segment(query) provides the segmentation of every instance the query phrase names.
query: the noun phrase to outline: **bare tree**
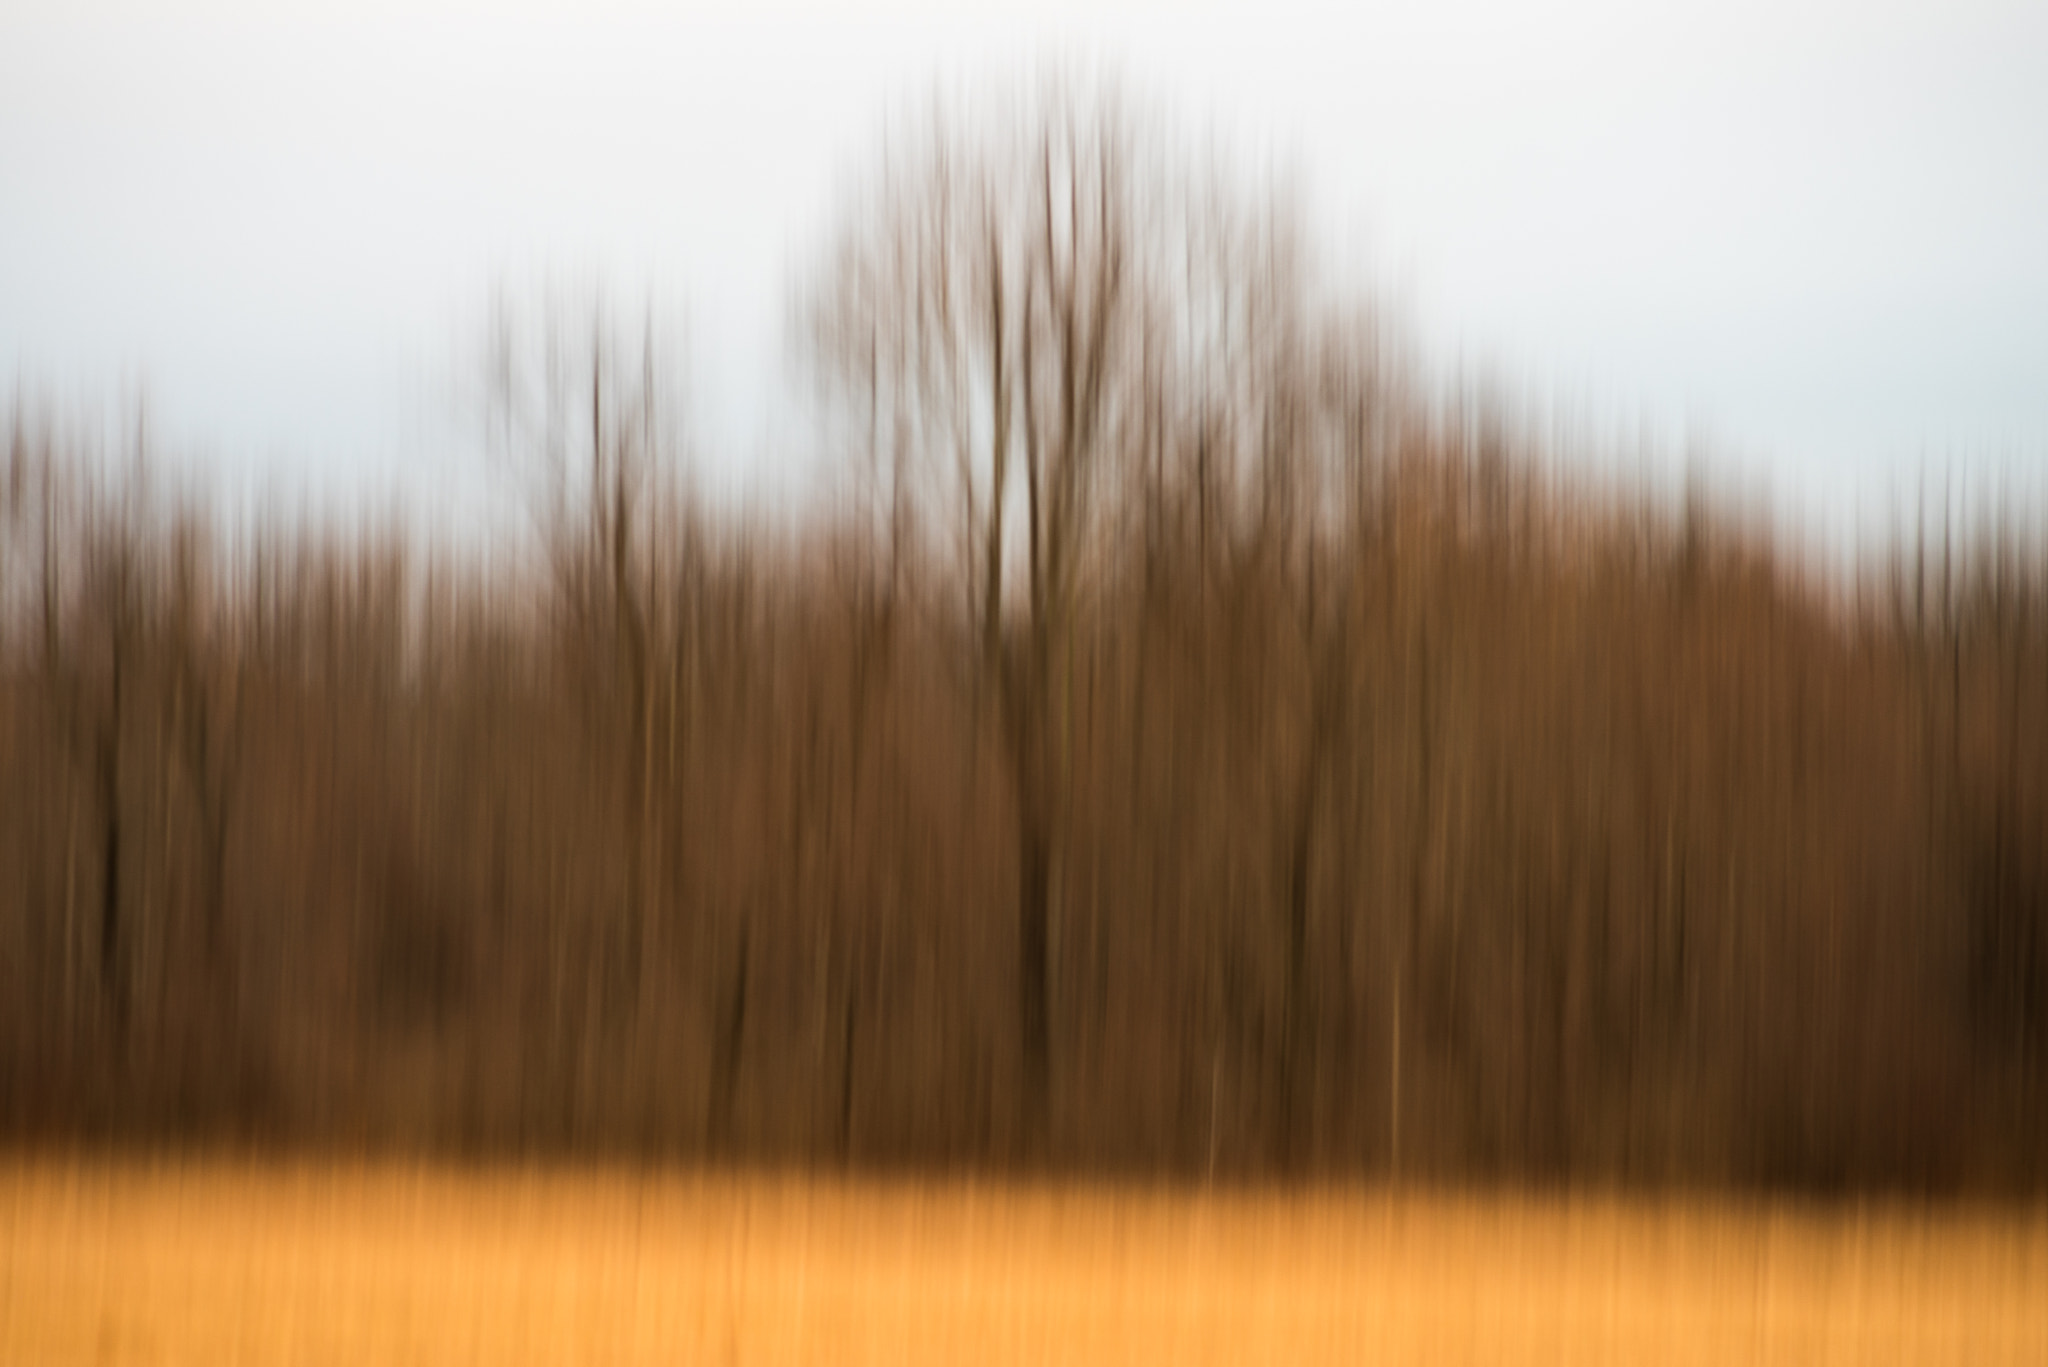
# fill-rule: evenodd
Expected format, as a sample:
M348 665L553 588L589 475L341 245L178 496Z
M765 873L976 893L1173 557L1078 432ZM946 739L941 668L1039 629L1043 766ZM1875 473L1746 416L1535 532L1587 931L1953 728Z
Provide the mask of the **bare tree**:
M577 311L552 300L531 320L500 295L488 338L489 435L495 459L517 466L528 481L557 602L595 677L588 680L600 727L622 724L617 775L628 845L626 916L635 936L639 997L644 1002L657 958L655 901L661 881L656 782L658 667L653 606L656 509L682 455L674 378L665 371L651 305L637 339L620 332L602 300Z
M168 599L165 624L170 668L170 728L192 796L199 825L201 904L205 924L204 945L210 968L218 977L231 1015L239 992L227 910L227 844L240 777L243 724L242 645L212 579L216 555L202 519L188 510L176 516L170 529Z
M104 629L104 691L88 723L91 766L100 807L100 978L118 1039L127 1033L132 997L131 928L127 922L123 883L126 870L125 772L130 762L126 745L126 723L145 621L143 594L146 586L137 527L121 508L95 518L85 564L87 615Z
M866 436L860 459L888 508L877 517L890 567L923 553L958 564L975 685L1000 742L1015 818L1019 1024L1029 1089L1044 1104L1054 1052L1053 936L1059 917L1068 791L1074 772L1078 624L1085 618L1106 542L1130 520L1119 499L1136 495L1157 537L1169 490L1186 482L1164 467L1195 455L1203 469L1282 455L1291 440L1248 401L1255 352L1297 371L1283 327L1298 304L1288 233L1223 192L1223 179L1175 166L1114 86L1055 82L978 120L968 111L941 112L892 151L874 197L851 212L808 314L818 358Z
M1076 575L1087 536L1127 305L1125 268L1132 251L1125 168L1130 133L1112 104L1049 99L985 129L939 117L904 156L884 167L879 199L852 217L812 311L811 327L827 372L869 419L865 463L887 487L886 551L892 600L898 567L917 541L933 535L960 563L975 685L994 713L1014 800L1019 887L1017 913L1019 1011L1026 1075L1042 1111L1051 1064L1049 927L1056 912L1063 758L1059 663L1069 647ZM913 474L938 493L939 516L914 520ZM1009 569L1022 554L1022 592L1009 593Z

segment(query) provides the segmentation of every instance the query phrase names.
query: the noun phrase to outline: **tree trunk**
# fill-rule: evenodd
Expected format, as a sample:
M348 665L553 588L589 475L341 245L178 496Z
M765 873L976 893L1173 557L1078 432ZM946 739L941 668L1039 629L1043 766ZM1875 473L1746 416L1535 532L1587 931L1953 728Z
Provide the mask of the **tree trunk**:
M125 971L121 895L122 830L120 800L122 684L121 646L117 637L113 652L110 714L100 737L98 762L103 818L101 936L101 977L113 1017L117 1038L125 1038L129 1008L127 975Z
M713 1148L723 1150L731 1147L731 1130L745 1025L747 984L749 965L749 943L747 927L742 923L735 966L716 1025L708 1120L708 1137Z
M1041 813L1029 805L1019 804L1019 1002L1026 1090L1035 1123L1042 1123L1047 1114L1050 1092L1050 985L1049 944L1052 855L1048 826Z

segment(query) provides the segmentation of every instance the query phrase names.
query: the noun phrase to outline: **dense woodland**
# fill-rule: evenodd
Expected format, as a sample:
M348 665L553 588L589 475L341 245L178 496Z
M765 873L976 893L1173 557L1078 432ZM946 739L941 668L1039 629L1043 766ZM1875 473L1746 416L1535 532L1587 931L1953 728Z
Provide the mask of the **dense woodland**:
M94 429L22 394L6 410L0 584L0 1133L16 1145L105 1141L1097 1172L1224 1180L1304 1176L2014 1191L2048 1179L2048 573L2039 508L1904 543L1887 561L1833 576L1707 496L1633 494L1583 473L1555 432L1425 372L1372 309L1323 283L1286 201L1193 156L1110 92L1051 89L993 111L933 116L856 194L795 305L837 465L816 502L777 522L711 513L692 495L665 353L600 309L503 310L485 348L492 452L534 516L520 556L425 551L401 531L228 524L157 480L139 420Z

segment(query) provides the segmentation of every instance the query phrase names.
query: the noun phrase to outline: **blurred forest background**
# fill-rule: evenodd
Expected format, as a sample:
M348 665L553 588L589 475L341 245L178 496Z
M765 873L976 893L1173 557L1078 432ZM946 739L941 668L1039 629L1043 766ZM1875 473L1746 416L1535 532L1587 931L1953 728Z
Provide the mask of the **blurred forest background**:
M1343 1175L1852 1189L2039 1190L2048 1172L2048 567L2037 508L1832 575L1697 488L1663 500L1572 473L1556 431L1423 368L1379 315L1320 274L1288 199L1193 156L1109 89L1051 88L1010 108L936 115L855 194L794 306L844 477L814 506L777 523L709 514L688 483L681 391L654 336L600 305L505 306L483 348L493 450L536 514L530 554L512 558L425 551L397 526L325 534L275 518L230 527L156 475L143 417L95 427L20 393L7 410L0 563L0 1131L13 1144L126 1141L1072 1171L1225 1179Z

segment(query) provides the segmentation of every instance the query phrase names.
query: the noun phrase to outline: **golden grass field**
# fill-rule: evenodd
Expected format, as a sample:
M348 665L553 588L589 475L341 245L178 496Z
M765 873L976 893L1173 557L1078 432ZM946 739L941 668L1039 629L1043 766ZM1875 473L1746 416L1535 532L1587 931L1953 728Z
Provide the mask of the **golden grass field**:
M160 1364L1063 1363L2048 1363L2048 1212L1744 1206L1394 1194L1366 1189L1278 1197L1107 1189L630 1175L626 1173L37 1160L0 1163L0 1364Z

